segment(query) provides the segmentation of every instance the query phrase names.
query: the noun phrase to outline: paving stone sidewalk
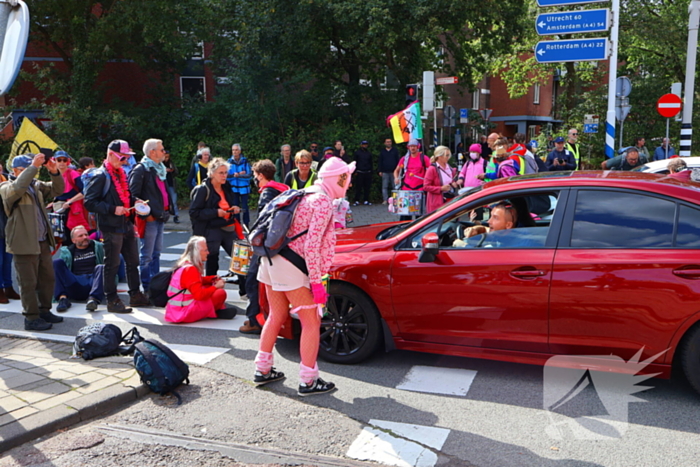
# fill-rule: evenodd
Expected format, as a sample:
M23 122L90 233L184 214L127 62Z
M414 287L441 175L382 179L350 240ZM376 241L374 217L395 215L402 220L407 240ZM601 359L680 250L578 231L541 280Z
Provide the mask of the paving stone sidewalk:
M87 361L72 358L72 344L0 336L0 453L36 438L111 410L148 393L148 388L142 385L129 357L110 357Z

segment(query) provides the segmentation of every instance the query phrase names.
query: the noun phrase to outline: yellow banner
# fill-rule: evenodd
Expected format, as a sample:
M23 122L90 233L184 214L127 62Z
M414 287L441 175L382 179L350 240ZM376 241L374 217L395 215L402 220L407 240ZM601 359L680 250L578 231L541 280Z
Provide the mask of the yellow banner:
M58 148L57 144L34 124L30 119L25 117L12 145L10 157L10 161L17 155L30 153L34 154L38 153L41 148L46 148L54 150Z

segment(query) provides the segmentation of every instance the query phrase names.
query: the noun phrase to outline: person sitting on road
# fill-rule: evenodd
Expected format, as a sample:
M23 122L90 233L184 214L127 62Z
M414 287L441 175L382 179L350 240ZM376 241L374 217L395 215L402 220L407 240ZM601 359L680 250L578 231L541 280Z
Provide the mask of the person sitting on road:
M638 149L634 146L627 149L626 153L624 155L618 156L602 162L601 165L602 170L614 170L629 171L636 167L646 164L647 160L644 156L640 155Z
M103 283L104 256L104 245L100 242L91 240L85 226L80 225L73 228L70 233L72 242L71 246L62 246L59 250L57 257L53 260L53 266L55 277L54 296L58 302L56 311L64 312L71 307L71 300L80 301L88 299L86 307L87 311L96 311L97 307L104 298Z
M177 263L169 285L167 294L169 299L165 309L165 320L172 323L188 323L198 321L205 318L212 318L231 319L236 316L236 307L227 307L225 302L226 296L225 281L218 276L203 276L205 263L209 254L206 238L199 236L192 236L188 241L184 251Z
M686 182L692 181L691 180L692 171L688 169L686 162L682 158L677 157L670 160L667 166L669 170L669 176L681 181Z

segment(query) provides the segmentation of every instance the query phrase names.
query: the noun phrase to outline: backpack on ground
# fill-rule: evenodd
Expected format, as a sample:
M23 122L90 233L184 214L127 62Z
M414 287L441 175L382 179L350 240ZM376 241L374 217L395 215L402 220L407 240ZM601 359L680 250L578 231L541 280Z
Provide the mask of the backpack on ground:
M183 383L189 384L189 367L166 346L155 340L146 340L136 344L134 352L134 366L143 384L147 385L152 391L162 395L171 393L178 399L178 406L182 401L181 396L174 390Z
M148 291L147 290L148 297L153 304L158 307L165 307L169 299L185 291L187 289L182 289L172 296L168 296L167 292L173 275L177 269L163 271L158 273L151 278Z
M266 257L272 265L271 258L278 254L288 260L307 275L308 273L304 259L287 246L290 242L307 233L306 230L292 237L286 236L291 226L296 208L303 197L309 193L307 191L290 189L282 193L267 204L259 214L257 219L251 228L248 238L254 253L261 257Z
M84 327L79 330L73 345L74 356L79 356L86 360L90 360L95 358L119 355L128 355L133 352L136 344L143 340L135 326L123 336L120 328L112 324L106 324L99 322Z

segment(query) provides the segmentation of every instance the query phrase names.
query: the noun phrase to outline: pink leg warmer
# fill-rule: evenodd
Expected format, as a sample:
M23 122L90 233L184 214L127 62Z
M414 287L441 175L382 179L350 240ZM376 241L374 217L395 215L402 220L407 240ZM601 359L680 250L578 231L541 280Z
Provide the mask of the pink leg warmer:
M300 369L299 373L300 381L305 384L310 384L318 378L319 374L319 370L317 364L312 368L306 366L302 363L300 363Z
M269 373L272 368L273 364L274 356L272 353L268 352L259 351L256 356L255 361L256 370L264 374Z

